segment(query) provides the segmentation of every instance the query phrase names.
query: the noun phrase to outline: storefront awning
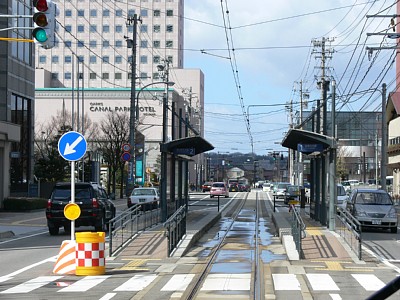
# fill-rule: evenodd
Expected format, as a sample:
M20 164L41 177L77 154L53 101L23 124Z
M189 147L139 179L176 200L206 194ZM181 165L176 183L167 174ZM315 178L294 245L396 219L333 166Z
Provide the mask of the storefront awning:
M282 145L284 147L292 149L298 151L298 144L321 144L324 151L325 149L332 148L336 148L336 141L334 138L324 135L309 131L298 129L290 129L289 131L283 140Z
M161 152L170 152L176 155L181 155L192 156L208 151L215 149L210 143L200 136L195 136L191 137L188 137L175 140L169 142L161 145Z

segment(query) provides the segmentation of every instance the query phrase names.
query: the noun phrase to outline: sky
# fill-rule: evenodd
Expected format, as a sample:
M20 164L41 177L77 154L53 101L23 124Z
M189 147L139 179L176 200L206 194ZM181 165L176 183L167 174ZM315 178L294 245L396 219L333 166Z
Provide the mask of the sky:
M314 43L326 39L326 77L337 82L337 96L336 107L342 111L381 111L381 95L373 89L379 89L384 81L388 86L388 91L395 91L394 49L366 51L366 47L390 47L396 40L380 35L367 36L367 33L392 32L390 17L367 17L367 15L394 15L396 10L396 1L340 0L331 1L311 0L298 1L292 0L271 1L267 0L185 0L184 68L200 68L205 76L205 99L204 108L205 138L215 147L214 152L227 153L254 153L262 155L274 150L279 151L286 150L280 144L289 129L290 118L289 107L293 108L293 116L297 116L300 109L300 85L304 96L309 95L308 106L303 108L310 111L322 94L316 85L321 76L321 48Z

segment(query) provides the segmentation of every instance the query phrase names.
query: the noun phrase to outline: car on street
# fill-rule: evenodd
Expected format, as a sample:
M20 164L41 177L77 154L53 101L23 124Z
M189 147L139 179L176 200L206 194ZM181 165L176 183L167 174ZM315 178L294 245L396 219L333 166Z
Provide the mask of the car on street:
M208 192L210 191L212 184L212 182L203 182L205 183L201 186L202 190L203 193Z
M212 198L216 196L221 196L227 198L229 197L229 189L226 183L224 182L214 182L211 188L210 193L210 198Z
M284 199L286 195L287 189L288 186L291 185L290 183L286 182L280 182L276 184L276 187L274 184L274 192L273 194L277 200L278 199L280 198Z
M386 191L375 189L359 189L357 188L352 190L352 192L347 203L347 208L350 212L361 224L362 229L369 228L377 228L388 229L393 233L397 233L398 219L396 209L390 196Z
M142 210L147 210L151 209L158 208L159 204L160 197L159 194L158 189L153 187L141 187L133 189L131 194L128 198L127 203L128 208L133 207L131 206L136 205L140 204Z
M236 183L230 183L229 186L229 191L232 192L237 192L239 191L239 187L238 183L234 182Z
M75 221L75 227L86 226L93 226L96 231L107 231L107 225L111 219L115 217L116 211L115 205L109 198L106 192L99 184L90 182L77 182L75 185L75 203L80 207L80 215ZM47 224L50 235L57 235L59 232L59 228L63 226L65 232L70 232L71 226L71 220L67 219L64 213L65 206L71 203L71 182L62 182L60 183L56 183L47 202L46 213Z
M301 187L297 185L289 185L286 187L286 191L284 199L284 204L289 204L290 201L300 201L300 189Z
M344 210L345 209L346 209L347 202L349 197L344 188L342 184L337 184L337 200L336 205Z
M250 192L251 190L250 185L241 183L239 183L239 191L242 192Z
M266 192L270 192L271 188L271 183L267 182L265 182L262 186L263 191Z

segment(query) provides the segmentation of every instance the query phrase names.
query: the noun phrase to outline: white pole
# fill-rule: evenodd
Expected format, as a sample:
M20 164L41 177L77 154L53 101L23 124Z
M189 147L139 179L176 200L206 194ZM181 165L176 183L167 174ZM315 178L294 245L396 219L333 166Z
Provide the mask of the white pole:
M71 161L71 203L75 203L75 162L73 161ZM75 239L75 220L71 220L71 240L74 241Z

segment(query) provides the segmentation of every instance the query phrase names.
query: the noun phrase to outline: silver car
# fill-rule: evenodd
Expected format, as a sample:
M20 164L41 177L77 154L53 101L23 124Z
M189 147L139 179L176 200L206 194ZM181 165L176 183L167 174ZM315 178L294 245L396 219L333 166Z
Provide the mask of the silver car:
M347 204L347 208L352 214L361 224L362 228L376 228L389 229L393 233L397 233L397 228L398 224L397 213L390 196L385 190L369 189L354 189L351 194Z

